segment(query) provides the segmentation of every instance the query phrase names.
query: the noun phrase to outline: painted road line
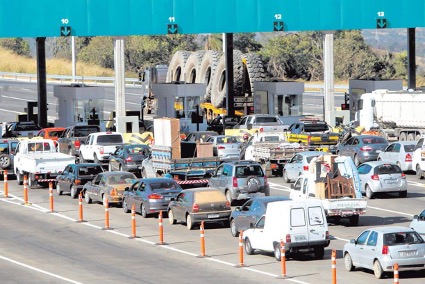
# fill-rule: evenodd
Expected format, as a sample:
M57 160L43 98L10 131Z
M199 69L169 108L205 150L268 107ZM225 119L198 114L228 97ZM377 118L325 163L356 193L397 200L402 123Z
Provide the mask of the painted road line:
M0 259L2 259L4 260L18 265L29 269L46 275L51 276L58 279L71 283L80 284L82 283L68 278L66 278L61 276L44 270L28 265L6 257L0 255Z
M368 208L381 211L403 215L411 217L415 216L413 215L415 214L411 214L398 211L391 210L377 207L369 206L366 207Z

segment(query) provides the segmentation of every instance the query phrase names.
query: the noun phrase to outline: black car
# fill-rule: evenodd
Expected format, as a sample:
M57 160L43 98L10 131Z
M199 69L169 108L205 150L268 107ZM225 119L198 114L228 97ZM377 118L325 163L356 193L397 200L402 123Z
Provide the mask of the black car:
M58 195L62 195L63 192L70 192L72 198L76 198L83 187L88 181L92 181L99 173L103 172L103 168L100 164L90 163L81 163L79 164L69 164L64 170L56 179L56 191Z
M14 155L14 151L19 141L15 139L6 139L4 140L0 140L0 179L3 179L4 175L4 171L7 170L9 175L13 174L14 170L13 165Z
M127 145L122 145L118 146L115 152L110 155L108 167L109 171L125 171L132 172L136 174L136 176L140 176L140 171L139 167L142 165L142 161L150 156L150 146L143 144L129 144Z
M283 201L290 200L289 198L282 196L266 196L264 197L255 197L247 201L241 206L236 208L232 213L230 217L230 228L232 236L238 237L240 230L246 230L250 228L250 224L256 224L259 219L265 214L266 214L267 204L271 202L279 201Z
M231 129L236 125L237 125L240 120L240 117L236 117L218 116L212 120L208 125L208 126L207 130L216 132L220 135L224 134L226 128L227 129Z

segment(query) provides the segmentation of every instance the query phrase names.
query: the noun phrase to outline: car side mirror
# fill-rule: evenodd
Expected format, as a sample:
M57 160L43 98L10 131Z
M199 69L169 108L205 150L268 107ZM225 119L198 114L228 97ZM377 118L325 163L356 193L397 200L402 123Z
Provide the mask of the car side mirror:
M173 196L170 200L171 201L175 201L176 200Z
M358 242L354 239L352 239L351 238L350 243L355 244Z
M124 191L129 191L129 187L125 187Z
M252 230L254 227L254 223L250 223L249 226Z
M419 216L418 215L414 215L413 218L413 220L419 220Z
M247 130L251 130L253 125L251 124L247 124Z
M291 189L295 189L295 185L293 184L291 184L290 187Z
M240 207L239 206L235 208L235 211L240 211Z
M309 193L309 197L315 197L315 194L313 193Z

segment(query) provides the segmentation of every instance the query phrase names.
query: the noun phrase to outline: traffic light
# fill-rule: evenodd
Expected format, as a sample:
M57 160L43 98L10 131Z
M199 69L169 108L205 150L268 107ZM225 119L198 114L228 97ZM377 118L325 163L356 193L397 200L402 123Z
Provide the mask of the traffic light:
M349 94L345 92L344 95L344 100L345 104L347 104L348 106L349 102Z
M349 109L349 104L347 103L343 103L345 104L341 104L341 110L349 110L350 108Z
M143 96L141 105L142 109L146 108L147 106L147 96Z

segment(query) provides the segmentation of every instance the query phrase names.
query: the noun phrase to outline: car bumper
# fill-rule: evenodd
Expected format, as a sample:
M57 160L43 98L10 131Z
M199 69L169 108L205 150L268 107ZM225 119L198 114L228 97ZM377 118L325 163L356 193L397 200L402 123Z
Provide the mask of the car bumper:
M285 250L289 250L287 251L294 250L312 249L315 247L328 247L330 243L330 240L317 240L319 241L309 242L297 242L285 243Z
M399 271L416 270L423 269L425 266L425 258L417 258L413 259L379 259L380 262L383 270L384 271L388 272L393 271L394 264L396 264L397 263L399 267Z
M148 207L147 209L148 213L158 213L161 211L162 211L166 212L170 201L162 201L160 202L151 201L147 202Z
M360 162L363 163L371 161L376 161L378 158L379 153L372 153L364 152L360 152L357 157Z
M382 181L375 181L372 183L370 183L371 190L375 193L394 192L407 191L407 182L408 181L404 180L395 185L390 185L392 186L387 185Z
M198 223L203 221L206 223L211 223L223 221L229 221L229 218L231 214L231 210L227 210L229 211L214 211L206 213L190 213L190 214L192 218L192 222L194 222Z
M123 196L119 195L121 196L109 196L107 197L108 201L108 203L113 203L118 204L116 203L121 203L123 199Z

